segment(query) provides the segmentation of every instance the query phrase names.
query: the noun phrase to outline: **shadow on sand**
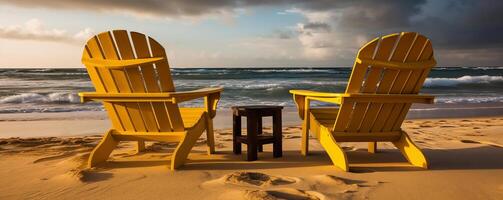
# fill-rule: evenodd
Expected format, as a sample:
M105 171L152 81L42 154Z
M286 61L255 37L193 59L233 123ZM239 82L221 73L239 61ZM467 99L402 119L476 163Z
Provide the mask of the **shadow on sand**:
M319 166L330 166L332 165L326 153L322 151L311 151L308 157L303 156L297 151L284 151L282 158L273 158L271 152L267 152L259 153L259 160L251 162L245 161L246 152L240 155L235 155L230 151L220 151L216 154L210 155L206 155L204 151L192 151L193 155L189 156L189 162L179 170L249 170L310 167ZM443 170L482 169L503 169L503 148L488 146L479 146L479 147L452 149L425 149L423 150L429 162L429 170ZM375 154L371 154L363 150L351 151L346 152L349 160L351 172L358 173L366 173L382 171L422 171L423 169L411 166L397 149L388 149L382 150ZM161 159L152 159L134 160L126 159L110 161L100 166L100 168L126 168L160 166L165 166L168 168L170 162L169 157Z

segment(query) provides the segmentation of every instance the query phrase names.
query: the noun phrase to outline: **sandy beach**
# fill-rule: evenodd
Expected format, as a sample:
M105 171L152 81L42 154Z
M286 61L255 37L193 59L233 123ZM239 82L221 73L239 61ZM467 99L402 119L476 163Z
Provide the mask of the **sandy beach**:
M124 142L113 152L109 162L98 168L87 169L86 165L87 157L109 125L105 115L99 112L70 115L64 114L23 114L3 115L0 124L0 171L0 199L148 199L363 199L503 199L503 138L500 133L503 128L503 116L466 118L432 119L421 119L407 120L403 127L423 150L430 162L430 170L423 170L410 166L398 151L389 144L379 142L379 152L375 154L366 153L366 143L343 143L350 162L351 172L347 173L334 167L316 139L311 139L311 154L306 157L299 155L300 129L293 113L282 113L286 117L283 132L284 157L273 159L270 145L266 145L257 162L244 161L245 152L241 155L233 155L231 130L226 122L228 114L224 111L219 113L216 123L217 154L207 156L205 138L201 138L189 156L189 162L178 171L168 170L170 155L174 145L166 143L147 143L147 153L135 154L134 143Z

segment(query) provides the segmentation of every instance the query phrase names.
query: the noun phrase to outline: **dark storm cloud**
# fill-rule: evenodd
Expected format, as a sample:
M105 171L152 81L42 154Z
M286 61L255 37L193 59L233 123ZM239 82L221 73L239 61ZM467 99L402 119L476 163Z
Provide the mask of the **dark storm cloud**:
M376 5L387 4L393 5L396 4L417 4L423 1L392 1L388 0L382 1L375 1L369 0L356 2L348 0L257 0L252 0L248 1L242 0L170 0L168 1L158 0L74 0L70 1L66 0L0 0L0 4L13 5L23 7L39 7L59 9L74 9L96 11L112 11L117 10L161 16L195 16L231 10L237 8L260 6L291 6L314 10L327 10L348 7L360 4L363 5L371 3Z
M503 1L499 0L383 0L365 0L361 1L341 0L258 0L251 1L237 0L172 0L168 1L156 0L71 0L0 0L0 4L31 8L38 7L54 9L83 10L101 12L116 11L142 15L173 18L182 17L196 17L208 15L215 15L235 12L235 9L269 6L280 6L286 9L295 8L307 12L328 12L337 13L327 22L310 22L304 23L304 28L336 32L349 36L354 35L363 35L370 37L393 32L404 31L413 31L420 32L432 39L436 49L496 49L500 52L503 47L503 24L501 20L503 16ZM286 39L293 37L288 34L279 34L279 38Z
M420 31L430 36L438 46L455 49L466 48L503 48L503 24L500 19L503 19L503 1L491 0L476 1L462 0L456 1L446 1L441 4L425 4L423 8L427 11L419 15L417 21L413 23L412 30Z

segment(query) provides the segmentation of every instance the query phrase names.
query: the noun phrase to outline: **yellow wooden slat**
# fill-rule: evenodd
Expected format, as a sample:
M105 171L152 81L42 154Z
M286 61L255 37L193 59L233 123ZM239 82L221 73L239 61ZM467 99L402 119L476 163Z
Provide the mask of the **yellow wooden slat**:
M85 65L88 72L88 74L97 92L106 92L106 90L104 84L101 79L96 68L97 67L95 67L91 65ZM91 50L87 47L89 46L87 44L84 49L82 57L85 58L90 58L90 56L92 56ZM92 41L96 41L94 39L90 39L90 43Z
M169 120L164 103L151 103L152 110L150 111L155 117L155 123L159 131L172 131L171 125L169 122ZM154 64L142 64L140 66L145 84L145 87L148 93L157 93L161 91L155 73ZM144 34L139 33L135 32L130 32L131 38L134 45L136 54L138 58L147 58L152 57L149 50L147 38ZM154 126L151 124L147 126Z
M104 59L112 59L116 60L119 59L118 53L116 49L110 32L104 32L97 36L99 40L102 51L104 55ZM102 77L102 79L111 79L114 83L117 89L116 93L117 92L125 92L127 93L131 91L124 70L110 70L112 76L108 77ZM114 103L113 105L115 108L119 118L121 121L126 131L134 131L135 129L134 125L127 108L129 107L129 105L120 103L116 104Z
M353 68L351 75L349 79L348 85L346 89L346 93L356 93L360 92L365 75L368 65L366 65L359 63L355 62ZM364 59L370 59L373 57L374 53L379 41L379 38L376 38L363 46L359 51L357 55L357 58Z
M407 69L411 70L412 69L421 69L430 68L435 65L436 65L436 61L434 60L430 60L414 62L409 62L403 63L405 62L384 61L371 59L363 59L357 58L355 62L360 63L365 65L369 65L377 67L392 69L396 70Z
M405 58L416 36L416 33L401 33L397 44L395 48L390 57L389 62L398 62L400 63L405 61ZM369 132L375 123L378 118L387 118L387 116L383 116L380 112L384 104L375 102L370 104L364 119L360 128L360 132ZM393 84L395 84L397 76L403 71L395 68L390 69L386 68L383 73L383 75L376 93L381 94L388 94ZM377 57L376 57L376 59L382 59ZM386 110L385 112L382 114L386 114ZM383 109L388 109L387 107Z
M333 130L336 131L345 131L346 129L347 124L350 122L350 117L349 117L352 112L353 108L353 103L346 103L342 105L341 106L337 115L337 117Z
M106 69L98 69L93 66L86 65L89 74L94 86L98 92L116 91L115 84L105 77L111 77L110 72ZM88 54L83 57L95 58L102 58L104 57L99 44L97 37L93 37L87 42L84 54ZM125 129L120 119L117 114L115 107L110 103L103 103L105 110L106 110L114 128L120 131L125 130Z
M136 141L140 140L149 141L153 141L174 142L178 142L183 139L184 135L185 137L185 132L123 132L121 133L113 134L114 138L118 140L125 141Z
M96 69L106 91L109 92L117 92L118 90L115 84L110 71L109 69L102 68L98 68ZM87 46L90 51L91 55L92 53L92 58L100 59L104 59L105 57L103 53L97 37L94 37L88 41Z
M410 108L411 104L404 104L398 117L396 122L395 123L392 128L392 130L399 130L403 121L405 118ZM434 59L433 56L433 49L430 41L428 40L424 48L421 53L419 60L423 60ZM417 94L422 87L431 69L432 68L428 68L424 70L423 71L423 72L415 85L414 89L411 93Z
M88 65L92 65L92 66L105 68L112 69L116 69L135 68L139 66L137 65L155 63L161 61L165 59L164 57L155 57L155 58L133 59L118 60L106 59L100 59L82 58L82 63Z
M386 124L388 124L385 130L387 131L391 130L391 123L396 121L396 119L401 111L404 104L388 104L384 105L381 111L383 117L378 119L375 123L372 129L376 131L382 131ZM406 61L416 61L423 48L425 44L427 39L422 35L418 35L415 40L412 46L407 55ZM406 83L404 84L404 88L402 89L404 94L409 94L412 89L407 89L407 87L411 88L411 82L416 82L423 70L424 69L417 69L412 71L412 72L407 79ZM398 93L398 87L394 87L389 93Z
M346 91L346 93L356 93L360 92L367 69L368 66L361 64L355 63L349 81ZM337 116L345 116L343 117L338 117L334 125L333 130L336 131L344 131L350 121L350 116L353 110L353 103L347 103L340 106ZM362 47L358 52L357 57L366 58L372 58L378 43L380 39L376 38Z
M161 62L156 64L156 69L159 81L161 87L161 91L166 92L175 91L172 79L171 78L171 74L167 60L165 62ZM171 126L174 131L180 131L184 130L183 122L181 118L179 109L177 104L171 103L164 103L167 110L167 113L169 117L169 122ZM149 42L152 54L152 56L161 57L167 57L164 49L158 42L153 39L149 37Z
M146 115L146 120L144 117L143 110L151 109L149 103L132 103L129 106L128 111L136 131L143 132L147 131L145 123L150 123L148 120L154 119L153 116ZM135 58L131 44L129 40L129 37L127 32L123 30L117 30L112 32L114 36L118 50L122 59L133 59ZM144 93L145 89L141 75L138 69L138 64L134 68L132 67L124 69L125 70L126 78L130 86L131 92L136 93ZM154 131L156 131L157 128L155 127Z
M417 94L419 91L428 75L431 68L428 68L421 71L420 72L421 76L417 76L417 80L410 80L410 77L408 81L412 87L407 87L409 83L407 83L405 88L404 89L404 93L406 93ZM401 124L405 118L411 106L411 104L402 104L402 106L396 106L395 110L398 113L396 122L391 126L391 130L399 130L401 125ZM426 39L424 45L415 59L421 61L419 60L424 60L433 59L433 50L430 41Z
M166 58L166 62L162 62L156 63L156 68L159 81L161 87L161 91L165 92L174 91L175 91L175 89L171 75L168 62ZM158 42L153 39L149 37L149 42L152 54L152 56L157 57L167 57L165 51L165 50Z
M388 58L392 52L394 46L400 35L398 34L394 34L383 37L379 45L374 58L373 59L381 60L388 59ZM355 132L359 131L361 125L364 119L366 113L370 105L369 103L356 103L351 117L351 121L349 125L347 130L351 132ZM376 93L377 87L383 73L383 69L378 67L370 66L369 71L365 80L364 87L362 93Z
M412 104L408 103L406 104L398 104L394 106L392 113L383 128L384 131L389 130L398 130ZM419 89L415 90L415 89L419 84L419 88L422 87L423 82L429 72L429 69L425 69L420 71L421 75L419 76L414 76L417 79L413 80L412 78L413 74L418 72L413 72L409 77L402 93L417 94ZM429 59L432 54L431 43L427 39L419 41L424 42L424 44L418 44L415 48L416 53L413 54L418 56L416 57L410 56L410 59L420 61ZM430 48L427 47L430 46Z

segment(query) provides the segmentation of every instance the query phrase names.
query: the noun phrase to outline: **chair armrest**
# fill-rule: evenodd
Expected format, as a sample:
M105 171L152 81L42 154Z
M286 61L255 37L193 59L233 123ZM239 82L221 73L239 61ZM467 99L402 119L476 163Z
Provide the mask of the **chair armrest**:
M303 120L309 108L309 104L311 100L321 101L324 102L337 104L359 102L365 102L388 103L417 103L434 104L434 96L430 95L408 94L365 94L359 93L355 94L341 93L329 93L312 91L304 90L289 90L293 95L294 100L297 106L300 118Z
M176 101L172 94L168 93L112 93L90 92L82 92L78 94L81 98L81 102L83 103L91 101L117 102L170 102L174 103Z
M305 90L290 90L289 92L294 95L293 96L294 102L295 102L298 109L298 113L300 118L304 121L305 116L306 116L310 106L310 101L313 100L325 102L329 103L340 104L342 100L341 97L345 95L346 94L338 93L330 93L313 91Z
M342 102L346 103L359 102L365 102L386 103L415 103L434 104L434 96L430 95L408 94L359 94L345 94L342 98Z
M218 103L220 99L220 94L223 90L222 86L217 88L204 88L196 90L188 91L177 92L173 93L176 102L180 102L187 101L199 98L204 97L204 106L206 111L212 119L216 116L216 111Z
M290 90L289 92L292 94L297 95L313 97L332 97L330 98L336 97L340 97L346 94L340 93L333 93L321 92L305 90Z
M196 90L189 91L175 92L153 93L111 93L89 92L82 92L78 94L81 98L81 102L95 101L118 102L168 102L177 103L203 97L223 91L223 88L204 88Z
M206 97L213 94L218 94L223 91L223 88L219 87L217 88L204 88L190 91L172 92L171 95L176 99L176 103L187 101L203 97Z
M83 92L79 93L82 103L90 101L118 102L163 102L178 103L191 100L198 98L204 97L205 107L206 110L212 118L215 117L217 105L220 98L220 94L224 89L220 87L218 88L205 88L196 90L188 91L177 92L155 93L110 93L88 92Z

